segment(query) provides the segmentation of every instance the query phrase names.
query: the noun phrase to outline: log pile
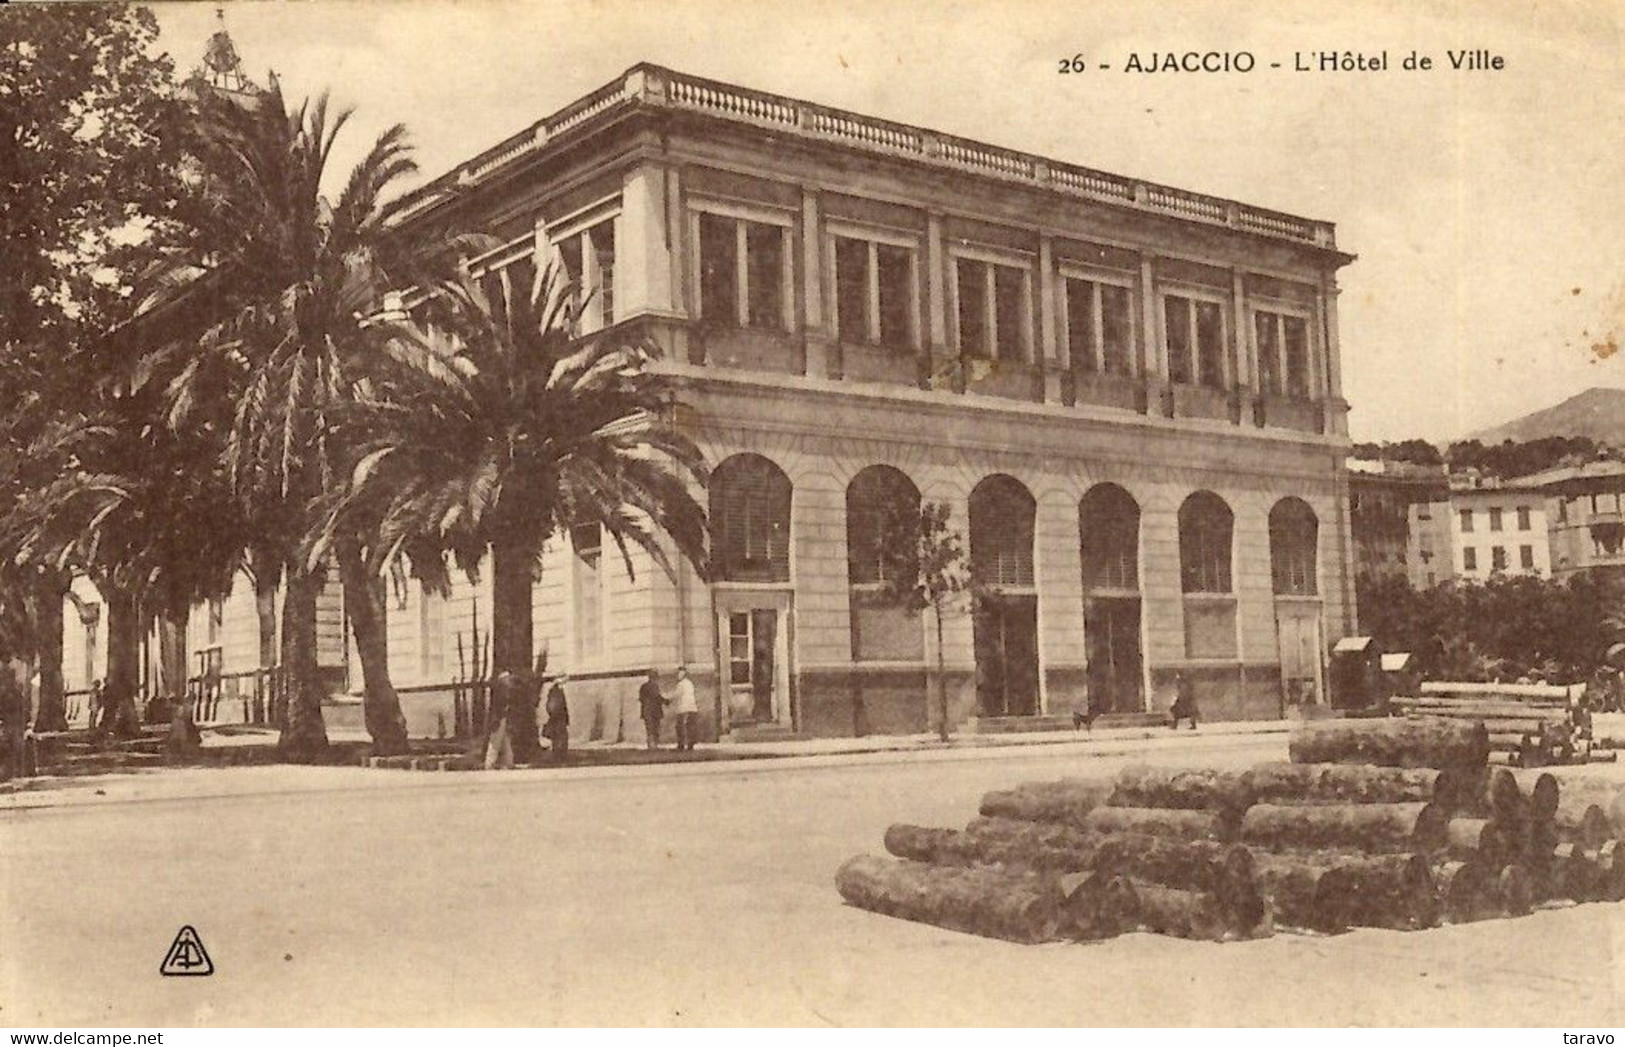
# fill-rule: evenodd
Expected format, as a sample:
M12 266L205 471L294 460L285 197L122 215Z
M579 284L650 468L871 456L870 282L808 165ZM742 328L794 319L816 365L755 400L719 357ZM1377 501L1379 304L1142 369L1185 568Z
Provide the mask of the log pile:
M1491 750L1504 756L1516 766L1528 768L1614 758L1594 748L1590 716L1577 702L1581 689L1549 685L1516 685L1485 683L1424 683L1418 696L1398 696L1390 700L1394 711L1408 716L1458 720L1484 726Z
M883 839L891 858L855 857L836 875L840 894L855 906L939 926L1022 942L1102 939L1137 930L1198 940L1227 941L1268 935L1278 929L1336 934L1359 926L1417 931L1439 924L1521 915L1540 905L1625 899L1625 790L1611 782L1489 767L1487 734L1479 724L1427 719L1311 723L1293 733L1290 763L1262 763L1243 773L1207 769L1127 768L1113 779L1034 782L985 794L978 817L961 830L893 824Z

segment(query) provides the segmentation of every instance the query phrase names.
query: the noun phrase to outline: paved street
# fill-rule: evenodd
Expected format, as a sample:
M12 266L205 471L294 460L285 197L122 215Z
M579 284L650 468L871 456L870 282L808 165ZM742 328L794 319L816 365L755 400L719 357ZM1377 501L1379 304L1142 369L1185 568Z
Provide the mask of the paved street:
M1240 765L1284 756L1285 738L1187 737L1115 746L1057 745L980 752L640 768L588 775L559 772L420 774L341 768L249 768L77 784L68 793L7 797L63 806L0 808L0 1025L387 1024L453 1023L786 1024L1042 1023L1046 1024L1617 1025L1625 1015L1625 966L1612 963L1625 944L1625 905L1593 905L1411 935L1366 930L1334 938L1291 936L1219 946L1136 934L1097 945L1014 946L879 917L844 907L831 884L835 867L856 851L881 851L881 832L893 820L957 826L972 817L981 791L1029 778L1113 771L1127 761ZM195 925L218 970L212 978L160 978L157 967L180 925Z

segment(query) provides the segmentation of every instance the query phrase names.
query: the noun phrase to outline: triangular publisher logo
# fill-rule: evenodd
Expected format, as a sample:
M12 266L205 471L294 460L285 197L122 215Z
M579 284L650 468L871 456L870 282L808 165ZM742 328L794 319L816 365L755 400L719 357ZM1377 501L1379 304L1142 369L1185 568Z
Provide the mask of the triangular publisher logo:
M171 945L160 969L163 976L207 976L213 973L214 967L196 931L189 924L181 928Z

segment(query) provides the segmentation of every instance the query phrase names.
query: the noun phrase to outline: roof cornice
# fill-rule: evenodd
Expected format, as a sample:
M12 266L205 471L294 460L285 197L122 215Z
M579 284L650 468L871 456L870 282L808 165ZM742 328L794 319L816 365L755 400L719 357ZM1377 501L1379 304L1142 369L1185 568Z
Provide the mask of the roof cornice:
M692 114L730 124L760 128L773 133L1046 190L1062 196L1244 233L1324 252L1345 265L1354 257L1337 250L1334 224L1093 169L922 128L688 75L643 62L609 83L495 145L402 198L396 220L407 224L528 161L632 110Z

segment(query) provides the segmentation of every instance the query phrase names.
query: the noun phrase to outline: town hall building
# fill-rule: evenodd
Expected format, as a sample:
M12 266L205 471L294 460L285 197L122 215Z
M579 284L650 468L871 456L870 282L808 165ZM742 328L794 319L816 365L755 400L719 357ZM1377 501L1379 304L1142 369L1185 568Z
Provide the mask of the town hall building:
M536 640L554 671L569 671L572 731L581 738L640 739L635 690L648 668L689 668L712 737L916 733L936 728L936 633L932 620L881 599L885 521L923 502L945 503L974 563L980 595L944 620L942 656L956 729L1160 713L1187 687L1208 719L1273 718L1324 699L1324 654L1356 621L1335 277L1353 258L1337 248L1332 225L642 64L413 193L402 219L407 234L428 240L474 229L495 232L505 246L470 262L486 279L529 282L536 265L559 264L590 294L586 325L652 343L679 391L679 420L709 458L710 580L685 566L672 578L641 558L631 576L597 528L577 528L552 544L535 588ZM438 598L398 579L388 600L391 669L415 734L443 727L453 684L476 670L491 608L488 577ZM257 669L253 589L245 583L190 632L221 647L209 663L222 680ZM346 662L338 637L327 660Z

